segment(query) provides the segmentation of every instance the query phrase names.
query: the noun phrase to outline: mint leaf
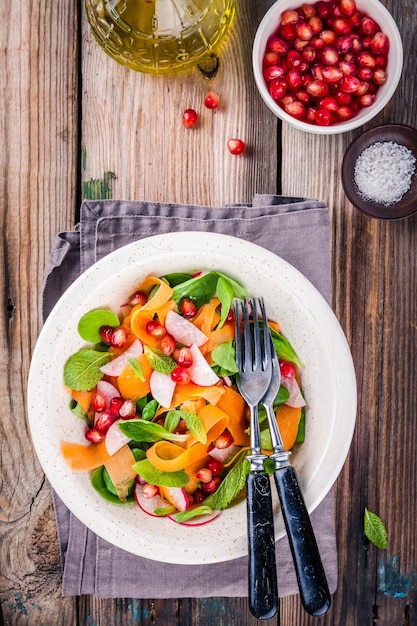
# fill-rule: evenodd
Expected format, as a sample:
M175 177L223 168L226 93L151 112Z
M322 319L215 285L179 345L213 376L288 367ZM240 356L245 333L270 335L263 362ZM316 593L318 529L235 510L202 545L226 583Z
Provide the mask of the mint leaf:
M179 409L181 410L169 410L165 419L165 428L171 432L176 428L181 418L184 420L190 433L201 443L203 444L207 443L207 435L201 418L196 414L190 411Z
M232 303L234 295L234 290L229 281L229 280L222 276L220 276L217 283L217 294L221 304L221 316L219 324L219 328L222 327L229 313Z
M184 470L181 470L173 472L164 472L154 467L147 458L146 460L139 461L133 465L134 470L147 482L154 485L172 487L184 487L190 479Z
M145 379L145 378L143 374L143 370L141 365L137 359L135 358L131 358L129 359L128 360L128 365L130 366L134 373L135 377L139 378L143 383Z
M365 508L364 517L364 531L367 538L375 545L379 548L384 549L388 548L387 533L385 526L379 516Z
M100 367L107 363L111 357L110 353L97 351L92 349L82 349L69 357L64 367L64 384L71 389L79 391L87 391L96 386L103 376Z
M249 470L249 465L247 459L242 459L242 461L238 462L229 472L220 484L219 488L214 493L210 495L204 500L204 504L215 510L223 510L231 503L245 486L247 474Z
M111 326L115 328L119 326L120 322L118 316L112 311L104 309L96 309L90 311L81 317L78 323L77 330L83 340L93 343L99 343L101 340L99 332L101 326Z
M162 440L166 440L179 442L183 442L187 439L187 435L180 435L172 433L167 430L159 424L141 419L130 419L119 423L119 427L122 432L136 442L154 442Z
M144 344L144 352L145 356L152 368L154 370L160 373L168 375L177 367L177 363L169 356L164 354L163 352L156 349L155 350Z
M177 513L174 517L175 521L179 523L185 522L193 518L201 515L205 515L213 513L213 511L210 507L205 505L201 505L201 506L191 509Z

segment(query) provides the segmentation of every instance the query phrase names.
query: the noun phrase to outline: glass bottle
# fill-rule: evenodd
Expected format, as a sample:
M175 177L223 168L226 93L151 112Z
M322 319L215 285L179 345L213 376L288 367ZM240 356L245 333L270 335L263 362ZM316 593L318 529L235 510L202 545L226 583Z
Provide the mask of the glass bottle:
M226 33L233 19L235 8L235 0L85 0L86 12L94 36L104 51L121 64L142 72L157 74L173 73L197 65L216 48Z

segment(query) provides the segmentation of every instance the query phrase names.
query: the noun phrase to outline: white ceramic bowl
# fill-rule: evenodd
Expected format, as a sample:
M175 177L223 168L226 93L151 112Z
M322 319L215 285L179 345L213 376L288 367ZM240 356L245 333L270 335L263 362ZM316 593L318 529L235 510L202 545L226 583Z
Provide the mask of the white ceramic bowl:
M253 48L253 68L255 81L261 96L268 107L277 117L303 131L320 134L334 134L346 132L361 126L375 117L385 106L394 94L401 76L403 63L403 51L401 39L397 26L390 13L379 0L356 0L357 8L377 22L384 33L388 36L390 43L387 71L387 82L379 88L376 99L373 105L363 108L357 116L341 123L328 126L320 126L296 119L285 112L270 95L269 90L262 73L262 64L267 42L270 36L274 34L280 24L282 12L288 9L293 9L299 7L303 4L302 0L278 0L268 11L260 23L255 38ZM314 4L312 1L307 4Z
M134 554L165 562L191 564L224 561L243 556L247 553L245 501L226 509L218 519L202 527L189 528L165 519L156 519L145 514L136 505L118 506L103 500L92 488L88 473L71 471L60 453L61 440L84 443L84 423L69 411L69 396L63 386L63 367L69 356L84 345L76 330L81 315L94 308L107 307L116 311L146 275L202 269L219 269L239 279L253 296L264 295L268 314L281 322L283 332L290 340L305 365L302 375L302 384L308 403L306 418L306 439L290 457L298 472L308 509L313 511L331 488L343 465L350 446L356 415L356 381L350 353L342 330L328 304L308 280L289 264L265 249L237 238L209 233L185 232L155 236L133 243L110 254L90 268L65 292L50 314L40 334L31 363L28 390L28 416L33 442L41 464L52 486L66 505L86 526L111 543ZM277 500L275 510L276 539L286 533Z

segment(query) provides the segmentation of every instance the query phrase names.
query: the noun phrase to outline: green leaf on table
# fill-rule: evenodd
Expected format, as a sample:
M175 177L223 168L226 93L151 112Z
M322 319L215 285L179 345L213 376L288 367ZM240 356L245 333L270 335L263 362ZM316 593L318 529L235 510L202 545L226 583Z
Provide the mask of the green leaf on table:
M120 323L118 316L112 311L105 309L94 309L82 316L78 323L77 330L83 340L93 343L99 343L101 339L99 332L101 326L110 326L114 328L118 327Z
M159 470L152 465L148 459L139 461L133 465L134 470L147 482L154 485L172 487L182 487L186 485L189 480L187 473L183 470L180 470L172 472L166 472Z
M79 391L87 391L96 386L103 376L100 367L107 363L111 357L110 353L97 351L92 349L82 349L69 357L64 366L64 384L71 389Z
M379 548L384 549L388 548L387 533L385 526L379 516L365 508L364 517L364 530L365 534L369 541Z

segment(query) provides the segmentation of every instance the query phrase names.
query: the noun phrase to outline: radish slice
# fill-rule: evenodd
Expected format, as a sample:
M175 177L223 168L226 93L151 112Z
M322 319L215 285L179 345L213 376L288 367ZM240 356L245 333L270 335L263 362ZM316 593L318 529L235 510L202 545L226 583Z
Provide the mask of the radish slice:
M171 520L184 526L194 527L204 525L216 519L220 516L221 512L220 510L216 510L211 513L198 516L192 518L185 522L177 522L172 514L168 516Z
M118 425L122 420L117 420L111 425L107 431L105 438L105 446L107 451L109 455L113 455L121 448L131 440L131 438L126 436L119 428Z
M281 377L281 384L289 391L290 395L288 399L285 404L291 407L296 408L301 408L306 406L306 403L296 379L295 378Z
M167 503L158 495L151 498L145 498L143 495L143 490L144 484L136 483L134 490L134 496L137 503L140 509L147 514L154 517L160 517L154 514L155 509L167 507Z
M109 408L111 400L116 397L121 397L119 392L117 388L111 383L106 381L100 380L97 385L97 393L101 395L105 399L106 403L106 408Z
M196 344L191 344L190 349L193 361L192 364L188 369L192 382L198 385L205 386L210 386L214 385L219 381L219 377L215 373L208 363Z
M170 502L180 511L184 511L188 509L190 505L190 501L184 489L180 487L172 487L162 486L162 494L166 495L166 499Z
M208 337L199 329L186 319L174 311L169 311L166 316L165 323L165 327L168 333L172 335L177 342L189 347L193 344L200 346L208 341Z
M153 396L163 408L169 408L171 403L176 383L171 379L170 375L165 374L155 371L153 371L150 377L149 383L152 396Z
M240 448L232 443L228 448L220 449L215 447L209 450L208 454L213 458L223 463L233 456Z
M130 358L135 358L139 356L143 353L143 345L140 339L136 339L131 345L130 347L117 357L112 360L101 367L100 369L104 374L112 377L116 377L120 375L123 371L127 363Z

